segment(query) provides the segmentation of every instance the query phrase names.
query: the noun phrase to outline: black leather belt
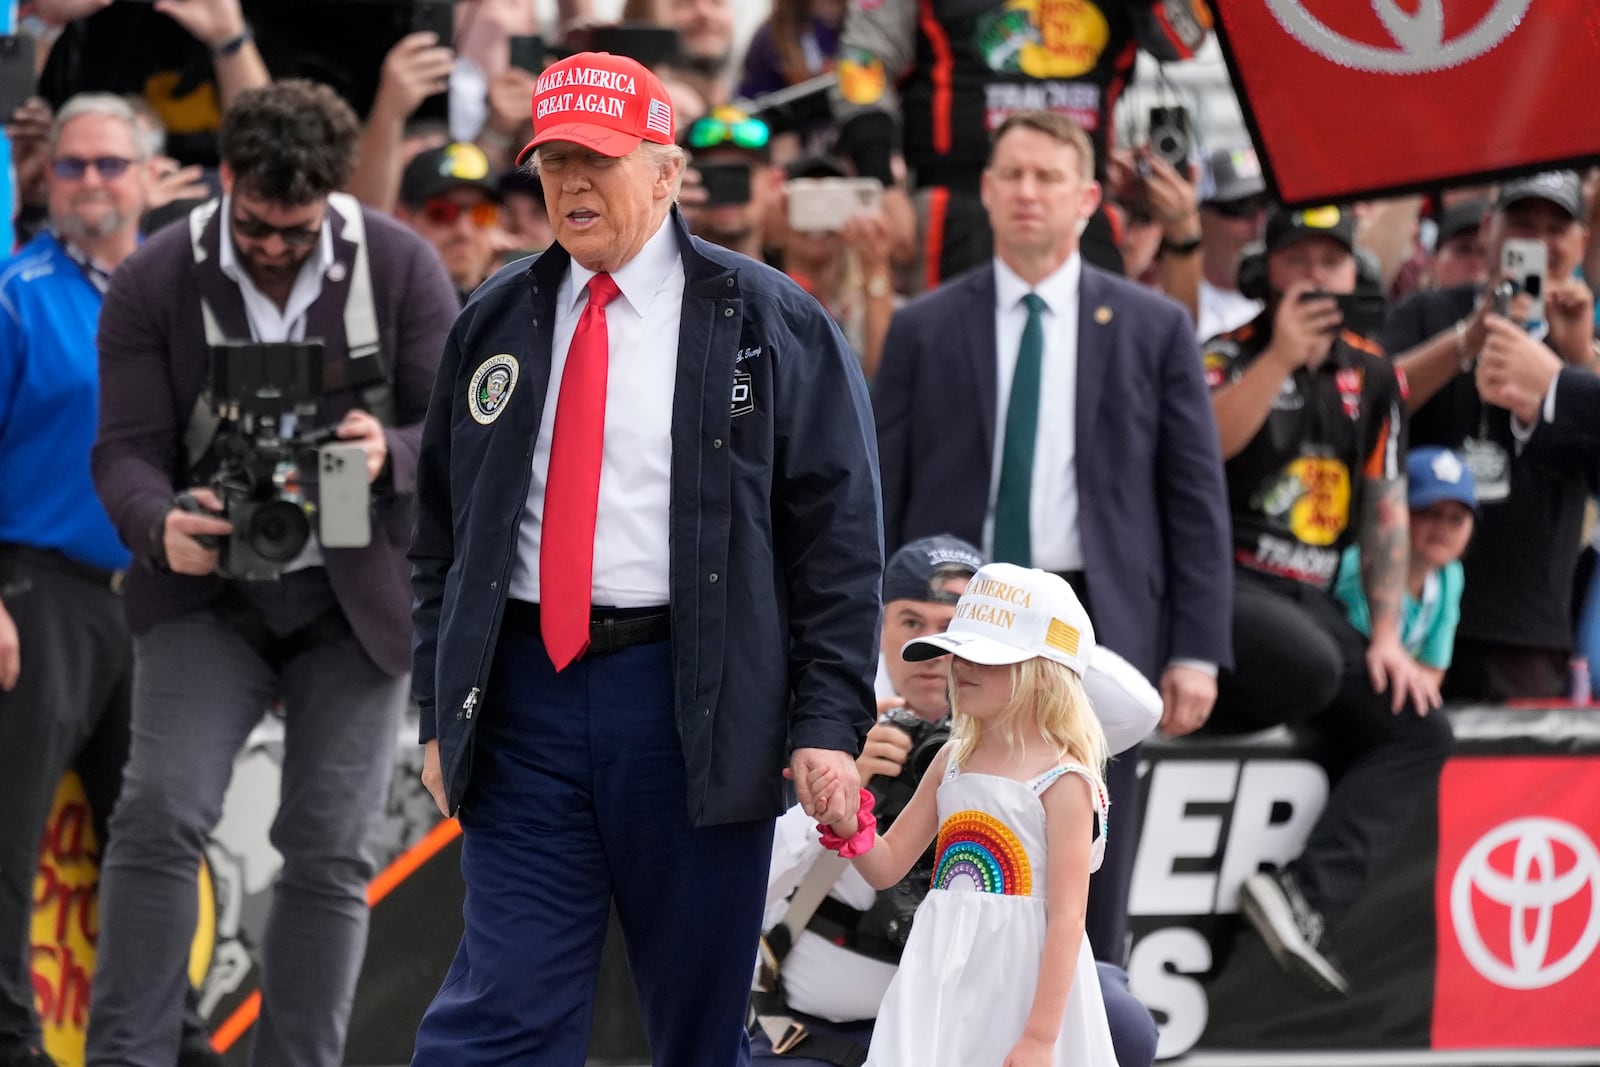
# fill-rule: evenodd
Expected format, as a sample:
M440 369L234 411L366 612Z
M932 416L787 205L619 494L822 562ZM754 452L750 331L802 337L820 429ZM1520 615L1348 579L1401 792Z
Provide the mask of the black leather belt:
M584 654L585 659L608 654L636 645L666 640L671 637L670 612L666 606L639 608L596 608L591 611L589 631L590 643ZM511 630L536 636L540 634L539 604L508 599L505 610L503 625Z
M108 570L75 560L56 550L45 549L34 546L14 543L0 543L0 562L15 561L69 575L116 594L122 593L126 572L122 570Z

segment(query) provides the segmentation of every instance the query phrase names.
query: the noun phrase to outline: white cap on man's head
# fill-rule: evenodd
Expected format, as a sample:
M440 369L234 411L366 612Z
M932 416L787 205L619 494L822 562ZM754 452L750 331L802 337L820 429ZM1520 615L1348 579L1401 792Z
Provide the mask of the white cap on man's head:
M979 569L960 598L953 619L944 633L915 639L903 647L902 654L907 661L920 661L948 654L982 665L1009 665L1039 656L1063 664L1083 676L1095 644L1094 629L1079 599L1065 580L1049 572L996 562Z

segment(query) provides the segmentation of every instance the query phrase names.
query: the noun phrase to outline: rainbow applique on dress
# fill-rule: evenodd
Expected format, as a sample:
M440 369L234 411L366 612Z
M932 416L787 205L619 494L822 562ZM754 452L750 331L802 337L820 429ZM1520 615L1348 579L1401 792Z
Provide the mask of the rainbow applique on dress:
M936 865L932 883L934 889L948 890L956 878L966 875L980 892L1029 897L1032 892L1031 867L1024 846L1010 828L992 816L980 811L968 809L956 812L943 821L938 835Z

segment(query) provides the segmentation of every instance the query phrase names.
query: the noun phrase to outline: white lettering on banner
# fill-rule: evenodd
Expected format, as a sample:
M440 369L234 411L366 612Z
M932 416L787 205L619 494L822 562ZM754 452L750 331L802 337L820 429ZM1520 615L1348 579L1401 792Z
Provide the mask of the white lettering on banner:
M1571 976L1588 961L1600 941L1600 852L1583 830L1563 820L1546 817L1528 817L1507 821L1483 836L1464 856L1451 882L1451 922L1464 955L1484 979L1508 989L1531 990L1552 986ZM1557 909L1571 901L1570 907L1587 907L1587 920L1576 942L1554 959L1551 938ZM1475 893L1510 910L1508 924L1495 938L1503 952L1490 948L1473 901ZM1509 870L1493 861L1494 852L1513 844ZM1563 871L1558 864L1556 845L1572 853L1571 866Z
M1399 49L1381 48L1355 41L1331 29L1304 7L1305 0L1267 0L1268 7L1284 30L1310 50L1342 66L1355 70L1402 75L1429 73L1465 64L1495 49L1517 29L1533 0L1502 0L1468 32L1448 41L1444 39L1444 0L1419 0L1414 14L1403 9L1397 0L1370 0L1372 9Z
M1167 1059L1185 1054L1200 1040L1209 1020L1209 1004L1205 989L1198 979L1212 969L1213 959L1210 944L1200 932L1186 927L1173 927L1154 932L1140 940L1131 953L1128 967L1130 986L1145 1005L1167 1019L1159 1031L1157 1059Z
M603 89L632 96L637 95L635 79L630 75L613 71L587 67L552 69L537 78L535 94L540 95L559 89L570 87L592 88Z
M1327 775L1317 764L1301 760L1265 760L1244 762L1232 760L1180 760L1155 761L1151 766L1141 837L1132 875L1129 910L1134 917L1236 912L1238 886L1264 863L1280 864L1298 855L1327 798ZM1191 813L1190 806L1233 802L1224 842L1224 814ZM1221 866L1196 871L1194 861L1218 861ZM1273 819L1280 805L1288 806L1287 818Z
M1256 559L1265 569L1301 580L1324 584L1332 580L1340 558L1339 551L1308 546L1268 534L1258 536Z

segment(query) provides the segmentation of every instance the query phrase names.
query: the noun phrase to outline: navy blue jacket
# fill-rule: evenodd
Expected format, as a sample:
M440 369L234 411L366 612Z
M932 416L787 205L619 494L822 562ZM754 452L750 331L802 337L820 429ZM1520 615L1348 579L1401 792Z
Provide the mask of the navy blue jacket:
M857 752L873 719L882 545L875 439L866 387L855 358L827 313L790 280L764 265L693 238L674 211L685 282L673 403L669 554L676 716L687 773L689 814L700 825L773 817L784 809L783 770L791 748L812 747ZM531 477L531 459L548 387L556 295L570 258L555 245L540 256L505 267L476 292L451 331L425 422L417 486L418 521L411 554L415 595L414 691L422 711L421 740L437 738L450 809L458 807L470 779L476 710L496 695L486 690ZM521 373L498 418L483 426L469 412L467 392L477 367L500 353L516 357Z

